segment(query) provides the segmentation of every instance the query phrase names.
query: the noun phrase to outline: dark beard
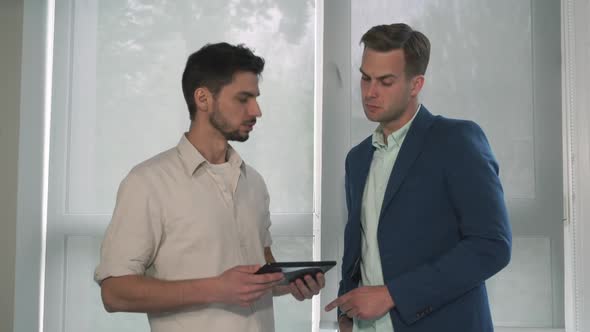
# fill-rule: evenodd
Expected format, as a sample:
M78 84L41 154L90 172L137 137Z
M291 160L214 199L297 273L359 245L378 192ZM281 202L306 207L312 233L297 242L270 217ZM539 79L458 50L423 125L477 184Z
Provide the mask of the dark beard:
M232 131L228 130L228 126L227 122L223 117L217 108L216 108L209 119L212 126L220 132L224 137L228 141L234 141L243 142L249 139L249 134L241 135L238 129Z

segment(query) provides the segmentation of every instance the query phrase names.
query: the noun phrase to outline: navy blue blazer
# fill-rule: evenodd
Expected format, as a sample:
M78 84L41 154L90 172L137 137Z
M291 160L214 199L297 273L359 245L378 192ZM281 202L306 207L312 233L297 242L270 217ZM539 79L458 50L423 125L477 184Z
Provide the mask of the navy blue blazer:
M378 243L385 283L396 305L389 313L396 332L482 332L493 331L485 281L508 264L511 253L511 233L497 164L483 131L474 122L434 116L422 105L408 132L388 181L378 225ZM360 278L361 243L361 208L363 193L374 150L370 136L347 153L345 185L348 219L345 231L342 276L339 291L340 296L358 287Z

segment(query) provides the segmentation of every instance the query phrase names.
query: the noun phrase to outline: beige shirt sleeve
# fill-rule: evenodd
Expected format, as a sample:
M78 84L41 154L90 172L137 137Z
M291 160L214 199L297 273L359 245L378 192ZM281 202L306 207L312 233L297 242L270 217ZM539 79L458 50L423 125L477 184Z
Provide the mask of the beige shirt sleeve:
M95 271L94 277L96 282L101 283L105 278L128 275L139 275L144 274L147 268L152 264L160 243L163 229L160 208L155 196L150 192L148 180L133 171L121 182L118 192L116 204L112 219L102 243L100 262Z

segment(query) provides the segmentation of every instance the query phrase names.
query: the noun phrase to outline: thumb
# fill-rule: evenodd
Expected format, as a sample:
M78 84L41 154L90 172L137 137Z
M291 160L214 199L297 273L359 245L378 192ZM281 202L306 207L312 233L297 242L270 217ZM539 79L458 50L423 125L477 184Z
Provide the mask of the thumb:
M260 269L261 266L259 265L242 265L240 266L236 266L235 269L237 271L245 273L253 274Z

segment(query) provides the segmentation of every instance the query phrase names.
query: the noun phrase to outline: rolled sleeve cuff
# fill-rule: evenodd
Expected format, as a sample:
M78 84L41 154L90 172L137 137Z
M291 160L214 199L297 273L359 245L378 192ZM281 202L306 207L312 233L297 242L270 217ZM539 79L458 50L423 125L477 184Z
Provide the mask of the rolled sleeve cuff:
M117 277L129 275L143 275L145 271L142 264L138 262L137 264L130 264L126 266L117 266L113 265L101 264L95 269L94 275L94 279L96 283L100 285L102 281L110 277Z

